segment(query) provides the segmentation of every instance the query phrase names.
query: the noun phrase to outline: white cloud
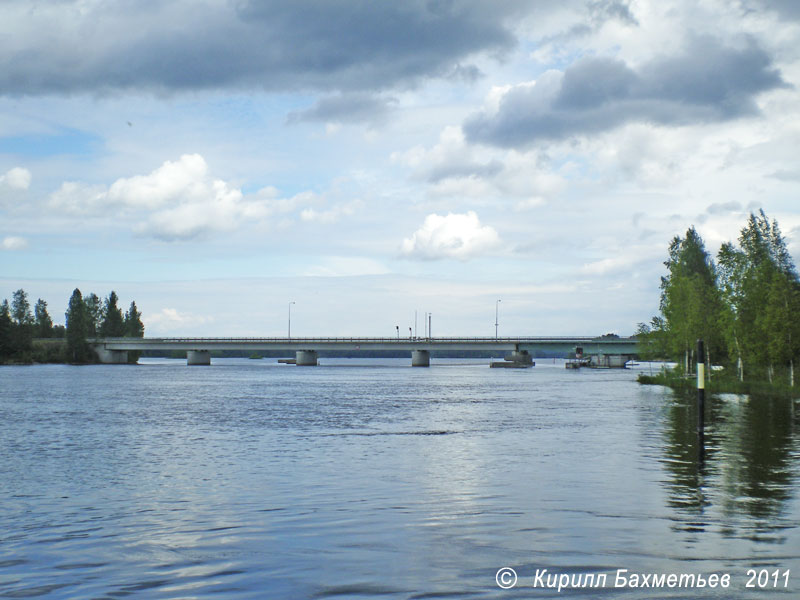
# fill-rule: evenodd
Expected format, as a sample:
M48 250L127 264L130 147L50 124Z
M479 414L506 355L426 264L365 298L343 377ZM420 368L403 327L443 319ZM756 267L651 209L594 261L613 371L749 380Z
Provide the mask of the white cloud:
M265 203L259 200L251 201L244 200L240 190L230 188L224 181L216 180L204 185L197 185L203 189L194 191L191 196L173 206L161 209L152 213L146 221L138 224L135 228L136 232L169 241L191 239L213 231L231 231L246 220L259 220L267 216L268 212Z
M491 154L485 151L482 153L474 147L466 144L463 132L460 127L448 126L441 131L438 142L430 150L418 145L405 152L395 152L390 156L393 162L413 168L413 176L418 179L436 183L450 179L492 177L502 171L503 166L500 162L491 159Z
M454 258L463 261L486 253L496 248L500 242L499 235L491 226L482 226L476 212L470 211L464 214L449 213L445 216L431 214L427 216L422 226L409 238L404 239L401 246L401 252L405 257L429 260L445 258Z
M455 310L478 293L493 325L495 297L510 311L511 300L496 282L525 280L538 287L567 279L581 292L555 291L546 299L553 312L522 309L512 330L544 333L622 330L657 312L659 279L670 239L695 224L713 255L722 241L735 240L749 210L763 206L770 218L777 218L796 259L800 257L800 170L796 158L800 144L800 28L797 21L759 10L764 1L573 1L529 3L533 13L513 24L519 43L504 56L472 55L484 78L466 84L458 79L419 79L416 85L380 87L399 101L380 128L342 126L322 114L317 126L286 127L287 114L323 104L314 90L271 96L268 89L255 103L240 87L215 86L188 93L152 94L133 84L126 90L97 94L89 111L82 95L25 96L24 111L15 110L19 97L1 97L0 122L5 162L0 161L0 256L24 256L30 277L55 276L52 255L30 251L47 247L58 253L58 277L106 277L109 271L126 281L225 278L240 275L286 277L261 288L257 302L222 314L215 305L229 290L213 298L166 288L144 304L144 284L130 293L154 314L169 306L196 315L214 315L214 325L185 325L182 333L248 334L246 312L263 309L265 330L285 335L285 301L325 295L325 302L308 303L319 319L309 334L335 327L345 335L357 328L381 332L390 306L399 313L405 305L438 314L440 332L452 316L452 331L467 331L478 319L466 312L456 326ZM710 36L735 49L753 37L785 81L795 85L757 95L758 116L717 123L657 124L661 121L622 118L618 127L567 138L543 138L517 151L472 143L461 125L476 111L494 120L507 113L514 98L526 101L508 124L511 134L535 111L554 106L568 71L603 92L608 81L572 67L586 58L614 59L644 78L656 57L682 54L691 35ZM330 324L330 304L351 306L354 287L369 277L347 282L340 276L382 273L384 269L434 280L441 305L428 290L410 301L407 294L374 292L375 313ZM482 244L424 223L426 215L467 215L471 209L502 239L496 249L476 251ZM596 22L595 11L628 6L639 26L617 19ZM28 237L29 249L4 253L3 235ZM190 241L169 248L130 236L131 230L152 238ZM8 170L26 166L37 174L25 191L23 172ZM243 280L236 293L246 300L253 284ZM664 92L686 79L679 69ZM491 260L458 261L486 252ZM591 296L596 313L579 305ZM708 63L712 56L695 54L696 63ZM743 211L723 212L737 202ZM573 105L591 98L575 94ZM364 208L347 204L362 197ZM376 290L390 277L380 274ZM624 281L627 290L610 292ZM529 60L532 48L541 64ZM264 301L272 293L275 308Z
M104 213L108 207L106 187L101 185L92 185L74 181L66 181L54 192L50 196L49 207L73 215L85 216Z
M620 256L616 257L611 257L584 264L580 272L589 275L605 275L609 273L617 272L628 267L632 264L636 262L636 258L629 256Z
M390 272L384 265L373 259L362 257L352 257L331 256L322 258L319 264L312 267L307 270L303 275L310 276L338 277L347 276L382 275Z
M30 171L21 167L15 167L3 174L0 174L0 209L7 209L13 212L24 209L28 204L27 193L32 178Z
M3 250L7 250L11 251L25 249L28 245L27 239L17 236L8 236L3 238L2 242L0 246Z
M518 201L515 205L515 210L520 211L524 211L539 207L545 204L546 202L545 198L538 196L534 196Z
M452 198L461 201L465 199L471 199L479 201L484 201L488 198L495 198L497 191L490 182L483 179L472 177L466 178L457 178L445 179L432 184L428 189L428 193L431 197L438 198Z
M266 187L253 194L245 195L240 189L225 181L211 177L206 160L200 154L186 154L176 161L167 161L149 174L118 179L108 187L77 182L66 182L50 196L50 207L75 216L109 215L112 210L115 217L122 215L139 220L132 229L137 233L168 241L193 239L212 232L231 231L246 223L261 222L271 215L289 213L318 202L316 194L304 192L287 199L279 197L276 188ZM304 219L331 222L343 214L351 214L355 207L347 205L318 213L310 208L300 216Z
M260 196L245 198L241 190L220 179L210 177L207 163L200 154L182 155L178 161L168 161L148 175L119 179L110 186L105 198L112 204L153 211L148 218L135 227L135 231L164 240L181 240L194 238L212 231L231 231L243 222L261 220L269 214L268 205L271 190Z
M16 190L27 190L29 187L31 182L32 176L29 170L21 167L16 167L11 169L4 174L0 176L0 184Z
M431 147L416 146L405 152L392 154L392 161L411 168L413 179L428 182L428 194L433 198L474 199L480 202L513 199L514 210L525 210L538 206L559 195L567 187L564 177L543 162L542 157L538 151L525 152L500 150L472 145L467 142L460 127L447 126L441 132L437 143Z
M327 210L317 210L311 207L303 209L300 214L300 218L304 221L313 222L317 222L325 224L329 224L337 222L341 217L353 215L363 204L360 200L352 200L354 201L336 205Z
M135 208L156 209L176 203L205 202L208 198L216 196L216 188L223 183L209 179L207 163L200 154L182 155L178 161L167 161L149 174L119 179L112 184L107 193L108 200L115 204L124 204Z
M193 327L210 323L214 321L213 317L201 316L186 312L182 312L172 308L163 308L155 314L148 314L144 316L145 321L148 331L148 335L167 333L178 331L191 330Z

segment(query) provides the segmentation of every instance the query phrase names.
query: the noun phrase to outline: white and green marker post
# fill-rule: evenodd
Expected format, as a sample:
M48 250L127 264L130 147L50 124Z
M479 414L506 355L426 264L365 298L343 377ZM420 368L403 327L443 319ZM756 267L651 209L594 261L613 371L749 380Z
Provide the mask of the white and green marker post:
M704 343L702 339L697 339L697 397L698 419L697 425L698 447L698 455L701 462L704 460L704 447L705 403L705 360Z

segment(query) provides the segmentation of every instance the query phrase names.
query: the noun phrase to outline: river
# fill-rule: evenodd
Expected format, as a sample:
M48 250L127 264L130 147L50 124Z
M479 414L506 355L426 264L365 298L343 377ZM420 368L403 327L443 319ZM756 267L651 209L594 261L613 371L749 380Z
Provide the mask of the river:
M211 367L189 367L179 360L142 359L140 365L0 367L0 597L91 598L288 598L790 598L800 593L799 425L792 401L728 396L707 400L706 463L698 465L694 403L663 388L636 384L635 375L649 364L623 370L566 370L562 361L538 359L534 369L489 369L487 360L433 359L431 368L410 368L408 359L322 359L315 369L280 365L270 360L216 359ZM621 573L730 575L730 588L612 587ZM604 588L558 590L539 585L543 568L551 575L608 574ZM499 589L511 579L504 567L518 576L514 589ZM779 574L760 588L758 576Z

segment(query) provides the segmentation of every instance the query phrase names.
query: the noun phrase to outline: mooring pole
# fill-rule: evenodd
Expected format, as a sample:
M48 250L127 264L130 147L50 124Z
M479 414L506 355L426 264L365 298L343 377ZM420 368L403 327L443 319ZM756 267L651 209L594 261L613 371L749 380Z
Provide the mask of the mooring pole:
M704 458L704 436L705 414L705 362L704 342L700 338L697 342L697 398L698 418L697 425L698 447L698 453L701 463Z

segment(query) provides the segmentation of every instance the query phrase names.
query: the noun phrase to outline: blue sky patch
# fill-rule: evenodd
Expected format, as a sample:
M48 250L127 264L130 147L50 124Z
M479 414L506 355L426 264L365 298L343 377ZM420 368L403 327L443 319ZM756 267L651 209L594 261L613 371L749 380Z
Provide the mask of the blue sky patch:
M0 138L0 153L25 157L48 157L62 155L85 156L93 155L99 152L103 143L101 138L93 134L71 129L64 129L58 133L50 135L28 135L4 137Z

